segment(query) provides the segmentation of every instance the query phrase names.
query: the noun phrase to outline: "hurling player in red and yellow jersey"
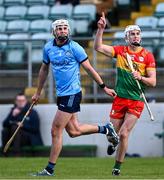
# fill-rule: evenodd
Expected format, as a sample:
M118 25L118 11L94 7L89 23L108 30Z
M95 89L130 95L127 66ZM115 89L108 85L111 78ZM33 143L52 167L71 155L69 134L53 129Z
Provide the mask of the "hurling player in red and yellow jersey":
M128 45L120 45L116 46L104 45L102 41L103 32L106 24L104 13L102 13L102 16L98 22L98 28L95 39L94 45L94 49L99 52L107 56L111 57L116 57L117 59L116 65L117 71L117 77L116 88L115 88L117 95L113 102L112 107L110 114L110 120L113 124L120 138L120 142L117 148L115 165L114 165L112 173L114 175L120 175L120 169L121 165L124 160L125 155L128 145L128 138L130 133L137 121L139 119L144 107L144 102L141 95L136 82L135 79L139 81L139 82L144 92L145 86L150 86L154 87L156 84L156 73L155 60L153 54L147 50L141 47L141 28L137 25L130 25L125 28L125 40ZM133 62L133 66L135 67L135 71L132 73L128 66L126 56L126 52L130 55ZM114 144L110 144L108 148L108 154L110 155L114 152L116 148Z

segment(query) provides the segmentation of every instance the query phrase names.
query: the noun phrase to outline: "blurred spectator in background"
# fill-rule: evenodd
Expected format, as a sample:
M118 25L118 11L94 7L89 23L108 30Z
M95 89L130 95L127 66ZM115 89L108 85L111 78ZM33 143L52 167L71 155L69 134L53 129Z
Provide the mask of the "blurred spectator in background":
M74 6L78 4L80 4L80 0L55 0L55 4L57 5L64 4L69 4L69 3L73 5Z
M15 154L16 155L20 155L21 151L21 147L24 146L43 145L40 133L40 122L38 114L35 110L32 109L32 110L25 120L22 127L20 129L15 137L13 142L11 146L12 146L12 150ZM15 104L3 122L2 139L2 147L4 150L4 147L7 142L13 134L18 126L20 122L23 118L25 114L28 110L30 106L30 105L27 100L26 96L22 93L21 93L16 96Z
M99 0L95 3L97 11L96 13L96 17L95 21L92 22L91 25L90 25L93 32L96 30L97 30L97 22L100 18L102 14L103 11L104 13L106 18L106 22L107 24L106 29L110 29L111 27L111 25L118 25L118 19L117 8L116 4L117 6L116 0Z

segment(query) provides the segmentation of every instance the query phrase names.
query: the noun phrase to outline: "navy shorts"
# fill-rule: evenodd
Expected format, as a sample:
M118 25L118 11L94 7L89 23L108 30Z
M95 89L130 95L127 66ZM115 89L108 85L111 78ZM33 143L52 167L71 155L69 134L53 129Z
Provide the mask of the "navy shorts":
M59 110L70 113L74 113L80 111L80 105L82 97L82 92L80 92L78 93L73 95L63 96L57 97L57 105Z

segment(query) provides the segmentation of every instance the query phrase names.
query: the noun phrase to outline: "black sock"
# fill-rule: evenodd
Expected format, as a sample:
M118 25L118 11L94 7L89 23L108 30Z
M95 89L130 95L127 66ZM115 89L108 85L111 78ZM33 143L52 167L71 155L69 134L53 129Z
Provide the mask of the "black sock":
M106 134L107 130L106 132L106 126L98 126L98 133L105 134Z
M54 170L56 163L48 162L48 164L45 169L51 174L55 171Z

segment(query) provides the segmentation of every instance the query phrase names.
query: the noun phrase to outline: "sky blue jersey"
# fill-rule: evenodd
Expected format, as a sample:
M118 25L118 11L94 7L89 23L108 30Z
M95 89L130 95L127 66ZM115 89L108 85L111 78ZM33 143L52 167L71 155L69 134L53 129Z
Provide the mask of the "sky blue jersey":
M56 90L57 96L65 96L75 94L81 91L80 74L80 64L84 61L88 59L88 57L84 49L76 42L72 40L68 40L64 45L60 46L56 46L56 41L52 39L53 40L51 40L45 44L43 51L43 63L47 64L51 63L51 65L53 73L54 78L56 82Z

